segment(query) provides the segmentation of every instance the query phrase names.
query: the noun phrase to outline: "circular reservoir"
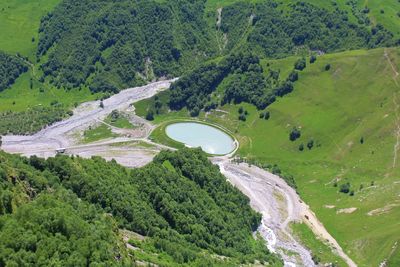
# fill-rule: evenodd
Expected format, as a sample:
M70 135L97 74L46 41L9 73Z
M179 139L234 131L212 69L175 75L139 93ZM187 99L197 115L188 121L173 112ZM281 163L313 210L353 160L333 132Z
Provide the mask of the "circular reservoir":
M166 127L166 132L167 136L176 141L183 143L189 147L201 147L203 151L209 154L218 155L223 155L227 154L231 152L235 149L235 143L232 137L224 132L214 127L204 124L192 122L180 122L171 124Z

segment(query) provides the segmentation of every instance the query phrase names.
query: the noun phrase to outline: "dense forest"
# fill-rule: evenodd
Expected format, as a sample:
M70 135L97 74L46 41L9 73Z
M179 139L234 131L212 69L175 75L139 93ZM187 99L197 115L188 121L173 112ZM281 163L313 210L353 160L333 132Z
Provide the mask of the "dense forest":
M203 18L205 1L189 1L177 0L164 3L158 3L154 1L109 1L99 0L95 1L87 0L82 1L64 0L54 11L43 18L40 27L40 39L37 54L39 58L45 54L49 57L47 62L43 63L42 67L45 76L50 76L52 81L55 85L69 88L78 87L88 82L93 92L102 91L116 92L120 89L141 84L156 77L171 76L177 76L181 73L183 68L189 68L202 59L212 57L215 53L210 46L211 38L206 23Z
M294 54L300 49L328 52L361 48L371 48L396 44L392 34L380 25L372 26L360 22L356 23L350 22L348 13L336 8L333 12L302 2L293 3L287 6L274 1L254 4L245 2L239 2L223 8L220 23L216 24L217 13L206 13L205 0L189 1L177 0L164 2L154 1L106 1L102 0L90 1L65 0L41 20L40 36L37 54L45 77L57 87L71 88L86 85L94 92L105 91L114 93L123 88L135 86L160 77L177 76L201 65L205 60L239 51L250 51L261 57L276 58ZM216 36L225 35L225 44L221 47Z
M18 57L9 55L1 51L0 52L0 92L7 88L14 83L14 82L20 75L28 70L28 66L20 59Z
M303 48L325 52L329 52L362 48L372 48L382 46L390 46L396 43L391 33L379 25L370 28L363 24L359 23L357 24L350 22L348 14L337 7L333 12L302 2L291 3L285 11L281 5L274 1L265 1L265 3L253 4L240 2L229 6L223 9L222 16L221 30L228 35L228 42L239 43L246 37L246 42L245 46L261 55L274 58L287 56L295 53L298 49ZM242 18L239 26L236 20L237 17Z
M172 85L170 89L169 105L171 109L178 110L186 107L190 112L192 116L197 116L202 109L207 110L214 109L219 105L223 105L232 102L236 104L243 102L254 104L259 109L263 109L275 101L276 97L280 97L292 91L294 86L291 84L297 80L297 72L295 69L287 79L281 80L277 71L269 70L269 74L266 76L260 62L259 57L248 53L236 53L227 57L217 64L213 63L204 65L184 76ZM228 82L223 87L222 93L220 92L215 93L217 88L225 78Z
M198 149L185 149L178 152L161 152L151 164L139 169L129 170L112 161L108 162L98 157L87 159L76 157L59 156L46 160L35 157L27 158L0 153L0 236L2 241L0 245L0 265L18 264L39 265L58 264L72 266L100 263L107 265L121 265L135 259L135 252L129 257L117 229L126 229L148 237L144 249L157 253L166 254L175 265L180 264L206 262L212 264L214 260L207 255L215 254L228 257L225 263L229 265L254 261L269 262L273 265L279 265L280 261L273 255L269 253L261 240L254 240L251 235L257 228L262 217L250 208L248 199L238 190L229 184L219 172L218 167L209 162L205 154Z

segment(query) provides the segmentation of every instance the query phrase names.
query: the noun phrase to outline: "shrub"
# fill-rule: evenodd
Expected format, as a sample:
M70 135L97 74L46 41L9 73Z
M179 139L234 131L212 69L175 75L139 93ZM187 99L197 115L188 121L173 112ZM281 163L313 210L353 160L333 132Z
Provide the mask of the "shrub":
M290 82L294 82L298 80L298 72L295 70L293 70L289 75L288 79Z
M295 69L298 70L302 71L306 66L306 62L305 58L303 58L298 60L297 60L294 66Z
M298 151L303 151L304 149L304 144L302 143L300 144L298 149L300 150Z
M331 67L331 65L330 64L326 64L325 67L325 71L329 71Z
M350 192L350 187L351 187L349 182L346 183L341 185L339 191L346 194Z
M266 111L264 117L265 120L269 120L270 116L270 112L268 111Z
M290 141L294 141L299 138L300 138L301 134L300 130L296 128L293 128L289 135L289 137Z
M152 121L153 119L154 121L154 114L153 110L149 110L146 115L146 120Z
M312 149L314 145L314 141L312 139L308 141L307 146L310 151Z

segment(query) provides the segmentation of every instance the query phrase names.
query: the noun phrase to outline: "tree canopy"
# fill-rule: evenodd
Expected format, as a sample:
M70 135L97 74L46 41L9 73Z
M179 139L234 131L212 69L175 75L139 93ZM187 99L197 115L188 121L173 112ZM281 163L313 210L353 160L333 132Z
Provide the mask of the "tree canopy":
M117 230L126 229L149 237L144 249L158 253L166 253L176 265L206 260L204 253L228 256L230 263L261 261L276 264L280 262L276 257L268 252L264 243L253 239L252 234L260 224L261 216L250 208L248 198L226 181L219 171L218 167L209 162L205 154L199 149L184 149L177 152L164 151L157 155L152 163L142 168L130 170L118 165L115 161L107 162L99 157L84 159L77 157L59 156L45 160L34 156L28 159L0 152L0 236L2 241L0 245L0 265L16 264L47 265L55 263L63 265L80 265L84 263L112 265L121 265L135 259L128 256Z

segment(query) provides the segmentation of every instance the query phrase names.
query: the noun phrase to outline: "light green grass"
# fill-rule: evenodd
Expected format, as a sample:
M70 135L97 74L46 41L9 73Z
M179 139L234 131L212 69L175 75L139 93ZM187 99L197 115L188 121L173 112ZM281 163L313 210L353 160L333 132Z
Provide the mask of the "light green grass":
M5 0L0 2L0 50L13 54L19 53L24 56L28 57L33 61L35 57L36 49L38 41L38 31L41 18L54 8L61 0ZM32 43L32 36L36 40Z
M16 81L11 88L5 90L0 93L0 112L9 110L16 111L22 111L32 107L41 105L44 106L49 106L52 101L57 101L64 104L67 107L72 108L75 103L80 103L98 98L98 94L92 94L87 88L80 90L76 89L70 90L59 89L46 85L42 85L35 81L34 84L33 89L30 89L30 81L31 73L27 72L20 76ZM43 92L39 91L41 87L45 90Z
M400 2L398 1L373 0L367 1L369 0L359 0L359 5L363 7L367 5L370 10L369 17L374 24L379 23L389 30L394 34L396 38L400 38L400 18L397 14L400 10ZM385 13L380 13L382 9Z
M308 64L307 68L300 73L294 92L278 100L268 108L272 117L267 121L259 118L256 108L247 104L241 104L249 113L246 122L239 121L237 111L239 106L227 105L221 108L228 113L217 111L207 115L200 113L200 119L224 126L234 133L240 143L238 154L243 157L253 158L263 163L278 164L283 171L294 176L301 196L353 260L361 266L378 266L390 253L392 247L400 235L400 210L398 206L380 215L370 216L366 213L390 204L400 204L398 197L400 190L400 158L393 169L394 146L396 142L395 134L397 119L395 113L396 106L394 101L400 105L400 87L395 82L392 68L384 56L384 49L345 52L320 56L314 64ZM339 185L347 179L355 192L354 197L338 192L338 188L333 186L333 181L340 178ZM155 123L187 116L187 112L182 111L178 113L171 112L155 117ZM400 69L400 49L391 48L387 50L396 68ZM294 142L289 141L289 133L293 126L301 127L302 137ZM299 151L298 146L302 143L306 144L312 138L316 144L312 150ZM357 207L356 212L349 214L337 212L342 208ZM290 66L290 62L277 62L276 65ZM332 64L329 71L324 70L325 64ZM335 209L328 209L324 205L334 205ZM364 137L364 144L360 143L360 137ZM400 85L400 77L396 82ZM373 180L375 185L369 186ZM361 184L365 188L360 190Z
M85 130L84 133L83 143L89 143L105 139L119 136L115 134L114 134L108 126L104 124L102 124L94 128Z
M337 255L333 253L331 247L321 240L317 238L306 224L302 223L296 223L291 225L291 228L294 233L302 242L312 253L312 255L318 258L320 264L334 263L339 266L346 266L345 262Z

